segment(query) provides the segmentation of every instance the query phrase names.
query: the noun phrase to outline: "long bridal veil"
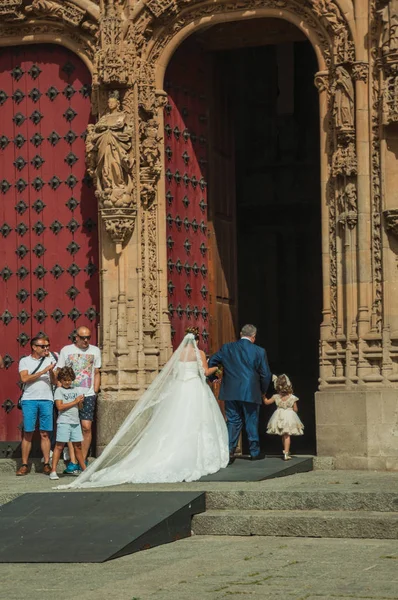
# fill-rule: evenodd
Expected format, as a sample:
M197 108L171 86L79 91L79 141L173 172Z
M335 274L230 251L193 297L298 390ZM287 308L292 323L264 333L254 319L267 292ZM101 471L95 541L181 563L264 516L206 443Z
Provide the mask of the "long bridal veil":
M199 393L197 404L204 403L206 408L195 408L206 421L206 436L212 429L212 438L219 438L221 460L216 461L217 467L212 472L216 471L228 461L228 455L226 430L221 413L207 384L199 351L193 334L187 334L173 355L136 404L114 437L98 458L72 483L66 486L58 486L59 489L113 485L135 480L127 478L132 474L127 472L144 463L146 453L141 450L147 440L142 439L150 430L150 439L156 444L158 440L165 437L164 428L168 427L164 422L171 409L178 421L180 410L178 406L184 406L191 398L186 398L187 388L181 388L177 380L183 363L189 363L188 368L196 363L195 371L197 375L194 391ZM180 431L177 423L174 427L175 431L171 436L178 437ZM180 396L184 403L179 405L175 403L175 396ZM163 455L168 448L167 443L162 449ZM189 430L180 435L190 434ZM149 445L151 451L154 445Z

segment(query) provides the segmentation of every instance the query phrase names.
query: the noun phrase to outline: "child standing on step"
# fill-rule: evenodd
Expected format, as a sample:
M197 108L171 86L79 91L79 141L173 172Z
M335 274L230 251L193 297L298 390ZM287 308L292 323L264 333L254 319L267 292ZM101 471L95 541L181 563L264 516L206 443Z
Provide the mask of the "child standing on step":
M267 434L280 435L282 439L284 460L289 460L292 458L290 454L290 446L291 436L303 435L304 426L297 414L298 410L297 406L298 398L293 393L292 385L287 375L284 374L279 376L273 376L273 380L276 392L278 392L269 399L263 398L264 404L268 405L274 403L276 404L277 408L270 419L267 426Z
M86 468L82 451L82 444L83 438L79 415L79 409L83 407L84 393L80 388L71 388L72 383L76 377L72 367L63 367L58 372L58 380L61 386L56 389L54 395L54 400L59 413L57 421L56 444L53 451L52 470L49 476L51 480L55 480L59 479L56 470L61 454L66 443L71 442L73 446L77 460L83 472Z

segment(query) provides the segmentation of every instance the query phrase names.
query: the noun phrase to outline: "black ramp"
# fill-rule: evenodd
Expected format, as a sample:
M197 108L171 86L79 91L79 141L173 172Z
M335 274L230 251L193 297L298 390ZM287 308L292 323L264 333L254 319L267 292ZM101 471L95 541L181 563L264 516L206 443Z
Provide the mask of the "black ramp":
M291 475L304 472L312 471L313 467L313 461L312 457L294 457L289 461L285 461L279 457L266 457L260 460L252 461L239 457L237 457L234 463L226 468L221 470L214 474L202 477L200 482L245 482L258 481Z
M0 563L53 563L102 562L148 548L190 536L192 516L205 511L205 494L201 492L120 492L100 492L34 493L26 494L0 508Z

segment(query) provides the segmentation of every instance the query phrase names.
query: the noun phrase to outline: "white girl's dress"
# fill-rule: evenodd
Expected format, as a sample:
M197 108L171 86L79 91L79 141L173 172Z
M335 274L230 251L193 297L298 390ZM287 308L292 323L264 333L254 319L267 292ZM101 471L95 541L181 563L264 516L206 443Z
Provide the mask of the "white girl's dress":
M304 426L297 414L293 409L294 403L298 401L297 397L293 395L288 396L283 400L280 395L276 394L274 398L277 408L269 420L267 427L267 433L277 435L289 434L294 436L303 435Z

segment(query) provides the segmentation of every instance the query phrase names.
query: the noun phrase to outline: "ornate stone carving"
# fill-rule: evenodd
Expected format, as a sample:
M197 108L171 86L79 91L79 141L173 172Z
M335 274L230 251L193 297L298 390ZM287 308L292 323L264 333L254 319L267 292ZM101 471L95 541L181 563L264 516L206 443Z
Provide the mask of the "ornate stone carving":
M158 266L157 249L157 209L156 204L157 186L162 171L161 162L161 142L163 138L159 133L159 126L158 111L167 103L167 94L160 90L155 90L153 82L154 79L148 64L141 72L139 84L140 130L140 196L141 204L144 209L142 217L142 264L143 278L142 282L144 302L144 324L146 330L152 337L158 324L159 314Z
M354 138L344 137L339 139L337 147L333 155L331 171L333 177L340 175L352 176L357 174L357 162Z
M379 14L382 25L382 30L380 38L380 46L382 54L385 57L390 61L396 59L398 56L398 0L388 0L386 4L379 10Z
M351 77L345 68L339 66L336 70L333 86L334 99L333 112L335 120L335 125L336 129L342 132L350 132L354 130L355 113L354 98L354 89Z
M137 69L136 59L137 55L135 47L133 43L128 43L125 39L129 26L124 10L124 2L120 2L113 0L105 0L103 7L103 14L100 21L101 47L97 53L93 79L94 86L98 86L102 83L106 84L131 85L135 79L134 75Z
M159 304L158 275L157 244L157 230L158 226L156 205L152 204L147 210L142 212L142 227L141 250L143 275L142 284L143 301L144 305L143 315L145 331L151 334L151 336L155 335L159 320L158 308Z
M157 184L160 178L161 172L161 142L163 138L159 133L159 122L156 113L157 109L163 106L167 101L167 95L162 91L157 91L153 90L149 95L153 100L154 104L152 106L148 103L145 104L145 110L140 123L140 168L141 202L146 209L152 204L156 196ZM149 113L145 111L149 109Z
M159 134L159 123L157 119L152 119L142 123L141 148L140 178L141 188L141 201L144 208L148 208L153 202L156 196L156 186L161 174L161 158L159 145L162 138Z
M344 226L347 225L351 229L353 229L357 223L358 218L357 211L357 192L356 185L353 181L347 183L337 194L337 205L339 213L338 222Z
M89 125L86 142L87 160L89 173L94 179L97 185L97 190L96 194L99 199L101 208L127 208L133 203L132 190L133 185L131 173L133 165L131 156L132 144L132 130L127 121L126 114L120 110L119 94L116 90L109 95L107 112L99 120L95 125Z
M106 231L112 240L116 245L117 253L120 253L123 245L131 235L134 230L137 213L137 209L125 209L109 210L103 209L101 212L102 219L104 222Z
M176 12L177 8L177 0L145 0L145 4L153 15L156 17L160 17L164 13L169 10Z
M343 189L339 191L338 198L338 206L340 214L350 212L357 212L357 193L356 186L354 182L348 182Z
M372 309L372 329L381 335L383 327L382 307L383 303L383 290L382 243L381 218L382 205L381 188L380 147L380 129L381 121L385 114L381 115L380 106L383 102L384 96L384 88L380 89L380 64L377 58L377 54L374 50L371 54L372 84L371 91L372 95L371 110L371 201L372 253L372 271L373 279L372 286L373 290ZM371 21L373 25L370 31L370 41L373 48L377 48L378 44L382 46L377 25L377 17L381 16L377 10L381 3L377 0L371 0Z
M30 4L25 7L25 10L28 15L33 14L39 15L42 14L48 17L60 18L73 26L78 26L82 21L86 13L86 11L80 8L71 2L65 1L61 3L50 0L33 0Z
M134 162L132 156L132 129L128 123L126 113L120 110L119 92L115 91L110 93L108 101L108 110L95 125L89 125L86 143L86 149L88 172L93 178L97 188L96 193L106 226L107 230L115 243L120 243L120 240L125 241L133 229L136 212L136 205L133 190L133 170ZM123 230L123 222L125 222L125 227Z
M314 83L316 87L320 93L325 91L329 93L329 72L327 71L321 71L316 73L314 79Z
M327 184L327 201L329 209L329 243L330 265L330 278L329 282L330 286L330 334L332 337L336 336L337 330L337 262L336 239L337 233L336 229L337 217L337 213L334 183L331 179Z
M352 76L353 80L357 80L367 82L368 78L369 71L369 67L368 63L357 61L359 62L355 62L352 66Z
M22 0L2 0L0 3L0 20L4 22L10 22L24 20L25 16L22 11Z
M331 63L330 47L333 47L334 58L336 63L351 62L355 59L353 42L344 16L336 4L331 0L246 0L242 2L223 2L204 4L195 1L184 12L180 11L175 19L169 18L166 25L156 38L150 53L150 61L156 61L167 43L188 23L205 16L220 13L226 13L241 10L253 10L257 8L266 7L285 10L303 18L306 28L316 32L328 67ZM184 9L187 3L183 0L179 0L178 5L184 4ZM332 38L325 34L325 29Z
M331 32L334 38L334 53L336 62L349 62L353 61L355 57L354 52L354 45L349 39L349 31L344 17L341 12L339 7L331 0L310 0L314 12L327 30Z
M69 39L70 45L78 54L84 55L91 60L95 53L97 23L89 19L95 19L94 14L89 14L72 1L34 0L28 3L17 0L0 0L0 37L12 37L19 39L25 36L34 36L38 39L43 35L62 36L63 41ZM21 27L20 21L24 21Z
M392 74L387 76L383 84L382 99L382 121L384 125L388 125L391 123L398 121L398 74Z
M398 209L389 209L383 211L384 220L385 226L387 232L393 234L394 236L398 236Z

